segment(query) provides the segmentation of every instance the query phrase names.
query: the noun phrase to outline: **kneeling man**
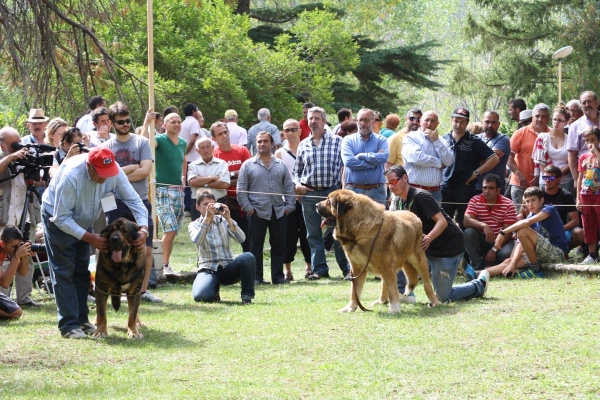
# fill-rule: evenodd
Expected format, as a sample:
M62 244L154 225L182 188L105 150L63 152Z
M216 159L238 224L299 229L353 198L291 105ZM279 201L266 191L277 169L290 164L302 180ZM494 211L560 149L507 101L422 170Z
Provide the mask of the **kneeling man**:
M464 238L462 232L439 205L430 192L412 187L409 183L409 178L403 166L394 165L385 172L387 183L392 193L390 211L405 210L410 211L417 215L422 222L424 234L421 245L426 254L432 277L433 286L437 296L441 302L447 302L459 300L466 300L477 297L483 297L487 289L489 276L486 272L482 272L479 278L458 286L452 286L459 266L463 259L464 247ZM406 282L404 274L401 270L398 274L398 289L403 293ZM414 303L414 294L405 297L409 303Z
M192 293L194 300L198 302L202 301L209 302L220 300L219 290L221 285L231 285L241 281L242 288L241 293L242 304L251 304L255 294L254 283L256 271L256 259L250 252L243 253L234 259L230 242L231 238L242 244L246 238L244 233L232 218L228 207L223 204L216 203L214 195L207 191L199 191L196 200L196 206L201 216L190 224L188 228L191 240L197 246L198 254L198 274L193 284Z

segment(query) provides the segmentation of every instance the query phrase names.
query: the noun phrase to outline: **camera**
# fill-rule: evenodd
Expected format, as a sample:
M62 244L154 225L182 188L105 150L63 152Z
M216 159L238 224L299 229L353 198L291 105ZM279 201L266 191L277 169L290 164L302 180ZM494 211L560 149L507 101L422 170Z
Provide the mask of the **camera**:
M18 248L23 245L27 243L31 244L30 245L31 251L33 253L41 253L45 254L46 252L46 248L44 244L36 243L32 243L29 241L25 241L20 243L17 247ZM15 251L16 253L16 248Z
M57 150L54 146L52 146L41 144L22 144L18 142L11 143L11 148L15 150L19 150L24 148L28 148L28 153L24 159L18 159L11 164L11 173L15 175L22 172L26 181L39 181L41 176L41 172L43 169L44 175L43 176L45 180L49 177L47 172L53 164L54 158L53 154L45 153L46 152ZM24 168L17 170L16 166L21 166Z
M82 143L80 142L75 144L79 145L78 146L81 153L87 153L89 152L89 148Z
M224 213L225 210L224 209L223 204L219 203L215 203L214 206L215 211L220 214L223 213Z

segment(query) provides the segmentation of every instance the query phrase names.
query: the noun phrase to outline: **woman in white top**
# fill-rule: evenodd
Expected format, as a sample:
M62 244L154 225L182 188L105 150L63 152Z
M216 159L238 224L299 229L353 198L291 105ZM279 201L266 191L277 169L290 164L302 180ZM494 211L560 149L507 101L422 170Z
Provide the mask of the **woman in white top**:
M300 197L297 197L296 204L296 211L289 213L287 217L287 251L284 259L285 271L285 280L293 280L293 276L291 268L291 264L294 260L297 249L297 243L300 238L300 245L306 266L305 277L311 276L311 253L307 238L307 232L303 216ZM293 119L287 119L283 125L283 134L286 140L283 146L275 152L275 156L284 162L291 176L296 160L297 149L300 142L301 131L298 121Z
M544 184L541 171L548 165L553 164L560 168L562 173L561 182L560 186L572 193L574 186L573 178L568 165L568 152L566 148L566 137L564 129L570 118L568 111L564 106L560 105L555 108L552 119L553 129L549 132L539 134L534 145L532 156L535 167L535 176L539 176L539 186L543 188Z

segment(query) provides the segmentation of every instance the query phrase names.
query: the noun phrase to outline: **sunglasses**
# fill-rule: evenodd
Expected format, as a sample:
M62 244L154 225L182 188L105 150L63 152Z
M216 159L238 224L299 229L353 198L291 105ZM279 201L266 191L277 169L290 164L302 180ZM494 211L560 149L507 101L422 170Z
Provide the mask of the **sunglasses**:
M131 122L132 122L130 118L128 118L124 120L115 120L114 123L118 125L131 124Z
M558 178L555 176L542 176L542 180L547 181L554 181Z
M300 129L298 128L287 128L289 129L284 129L283 132L288 133L292 132L294 133L298 131Z
M388 182L386 182L386 185L389 186L395 185L401 180L399 179L394 179Z
M416 121L420 121L420 117L411 116L410 118L409 116L409 119L411 122Z

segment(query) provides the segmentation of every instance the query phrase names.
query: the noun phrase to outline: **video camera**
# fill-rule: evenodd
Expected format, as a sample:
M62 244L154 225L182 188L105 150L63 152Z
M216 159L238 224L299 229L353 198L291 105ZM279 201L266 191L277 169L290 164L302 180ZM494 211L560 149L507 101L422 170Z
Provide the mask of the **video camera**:
M17 160L12 163L10 167L11 173L16 176L17 174L23 172L25 181L39 181L42 176L41 171L44 171L43 177L44 181L49 179L48 170L53 165L54 155L48 153L56 150L57 149L53 146L42 144L24 144L17 142L13 142L10 147L15 150L20 150L24 148L29 149L26 158ZM23 168L19 170L15 167L21 165Z

